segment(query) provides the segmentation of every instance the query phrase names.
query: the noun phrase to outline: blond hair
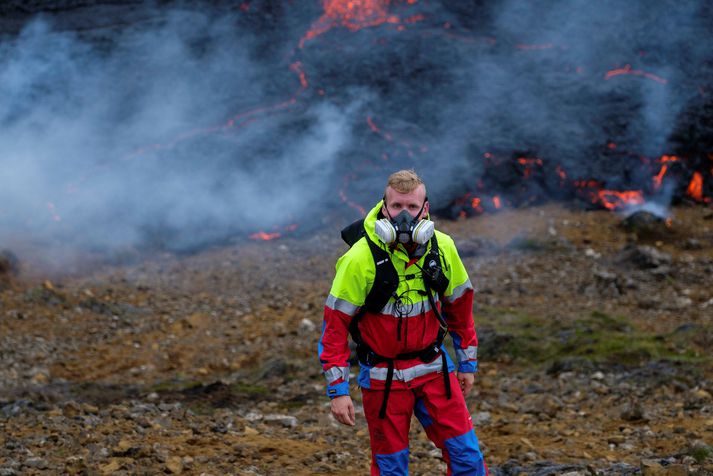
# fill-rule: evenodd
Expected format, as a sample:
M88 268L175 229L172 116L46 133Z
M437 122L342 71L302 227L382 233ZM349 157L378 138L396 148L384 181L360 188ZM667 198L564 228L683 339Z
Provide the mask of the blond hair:
M424 191L425 189L425 185L421 178L416 173L412 168L408 170L401 170L394 173L389 176L387 185L385 191L390 187L396 191L403 194L409 193L416 189L420 185L424 185Z

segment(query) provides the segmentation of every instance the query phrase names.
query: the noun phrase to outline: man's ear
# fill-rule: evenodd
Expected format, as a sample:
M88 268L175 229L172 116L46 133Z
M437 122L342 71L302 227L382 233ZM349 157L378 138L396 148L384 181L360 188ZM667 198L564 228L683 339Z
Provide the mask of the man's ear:
M427 199L424 206L424 208L422 218L429 216L430 208L430 201L429 203Z

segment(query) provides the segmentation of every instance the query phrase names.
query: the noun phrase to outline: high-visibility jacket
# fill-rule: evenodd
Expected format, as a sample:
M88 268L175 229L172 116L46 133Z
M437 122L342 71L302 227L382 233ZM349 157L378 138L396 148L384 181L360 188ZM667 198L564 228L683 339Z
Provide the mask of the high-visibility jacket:
M425 257L430 249L430 241L425 252L414 264L401 244L392 250L377 237L374 226L383 204L381 200L365 217L364 227L369 238L387 252L400 278L396 294L378 314L366 312L358 323L363 341L377 354L391 359L400 354L419 351L435 342L439 328L439 322L431 307L419 266L423 267ZM349 324L364 303L374 281L375 265L369 245L364 238L357 242L337 261L335 277L325 305L322 332L318 347L319 358L327 381L327 396L332 397L349 394L349 364L350 350L348 344ZM457 356L459 372L475 372L477 368L477 339L472 315L473 303L473 287L451 237L436 230L443 270L450 283L443 296L434 296L435 301L447 323ZM437 376L442 369L442 359L438 356L433 362L424 362L417 358L406 360L395 360L392 389L410 388ZM387 374L387 363L383 362L371 367L360 363L358 383L362 388L383 389ZM449 372L455 369L452 360L447 356Z

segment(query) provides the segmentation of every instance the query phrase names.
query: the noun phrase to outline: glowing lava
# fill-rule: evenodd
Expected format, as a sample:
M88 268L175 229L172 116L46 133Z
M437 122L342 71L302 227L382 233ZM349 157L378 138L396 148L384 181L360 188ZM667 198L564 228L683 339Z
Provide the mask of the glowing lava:
M703 193L703 177L699 172L695 172L688 186L687 190L687 194L695 200L700 202L704 200Z
M261 241L270 241L281 237L287 232L294 232L298 228L298 224L294 223L286 226L282 228L282 232L270 232L260 231L249 235L250 239Z
M347 175L343 177L343 187L339 191L339 195L342 202L346 204L350 207L354 209L362 216L366 216L366 209L360 205L350 200L346 192L350 182L355 178L352 176Z
M660 189L662 185L663 179L668 170L668 167L665 163L661 168L658 174L654 176L653 181L654 185L654 189L656 190Z
M523 178L528 179L532 176L532 172L535 167L542 167L543 163L541 159L537 158L520 157L517 160L518 163L523 166ZM500 207L495 206L499 209Z
M638 190L621 191L605 190L599 190L592 198L593 203L601 205L607 209L612 210L619 210L634 205L640 205L644 203L644 199L642 191Z
M302 38L299 43L299 48L303 48L305 42L313 39L336 27L343 27L353 32L364 28L373 27L387 23L389 24L414 23L423 19L423 15L416 15L402 20L398 15L394 15L389 12L391 0L323 0L324 13L312 26ZM406 0L409 5L415 4L417 0Z
M611 79L613 77L621 75L632 75L645 77L649 79L653 80L662 84L667 84L668 81L665 79L652 73L646 72L647 71L633 69L629 63L622 68L619 68L608 71L605 75L604 79L607 80Z
M250 238L256 240L269 241L280 237L282 235L279 233L275 232L271 233L260 231L261 232L254 233L250 235Z

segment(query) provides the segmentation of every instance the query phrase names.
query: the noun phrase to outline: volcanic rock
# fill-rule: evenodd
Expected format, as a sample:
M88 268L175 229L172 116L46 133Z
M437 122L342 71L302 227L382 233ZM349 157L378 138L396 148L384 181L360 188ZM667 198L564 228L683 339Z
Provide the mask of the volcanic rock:
M497 331L492 328L483 326L478 330L479 342L479 351L481 355L485 355L492 359L508 355L509 351L507 345L516 337L513 335L508 333Z
M476 426L485 425L489 424L492 420L492 418L491 413L487 411L482 411L484 412L478 412L473 415L473 422Z
M299 331L304 333L308 333L313 332L316 330L317 326L313 321L307 318L303 318L300 322L299 327Z
M592 273L595 282L587 286L582 286L582 292L587 296L594 297L601 296L611 298L617 298L623 294L624 286L617 274L606 270L595 268Z
M100 471L104 474L111 474L117 471L121 468L121 464L119 460L113 459L108 463L99 467Z
M65 403L63 410L63 415L68 418L72 418L75 417L81 413L81 408L79 404L73 401L69 401Z
M24 465L25 467L37 469L42 470L48 468L49 464L45 459L37 457L32 457L25 460Z
M285 427L297 427L298 421L296 417L288 415L273 414L269 414L264 416L263 421L267 423L275 423L280 424Z
M0 289L6 286L10 283L11 279L19 274L19 261L15 255L8 250L0 250Z
M166 469L172 474L181 474L184 468L184 464L182 458L178 456L172 456L167 459L166 464Z
M641 461L641 472L642 476L685 476L689 474L686 467L680 464L670 464L665 466L657 461L645 459Z
M586 372L594 370L594 364L589 360L579 357L568 357L553 361L549 368L547 370L547 375L556 375L568 372Z
M620 416L623 420L630 421L646 421L649 419L640 403L634 401L626 404L622 409Z
M694 238L688 238L682 242L679 246L683 249L688 250L700 250L705 248L705 244L701 240Z
M653 247L646 245L640 245L629 244L622 248L616 258L616 261L620 264L632 264L641 269L651 270L664 267L668 267L672 262L672 257L670 254L660 251Z
M621 227L627 231L635 233L639 239L653 239L660 238L664 235L670 233L666 220L662 217L647 211L640 210L626 217L621 223Z
M10 251L5 249L0 249L0 275L6 274L13 275L17 275L19 272L19 261L16 255Z
M534 394L530 395L526 395L522 400L521 410L527 413L538 414L544 414L551 418L554 418L558 412L563 408L563 403L559 398L548 394Z
M495 475L498 476L514 476L524 474L532 476L551 476L567 474L577 474L586 475L591 474L586 467L578 465L572 465L568 464L562 465L553 463L550 461L538 461L531 466L525 467L519 465L517 461L508 461L503 465Z

